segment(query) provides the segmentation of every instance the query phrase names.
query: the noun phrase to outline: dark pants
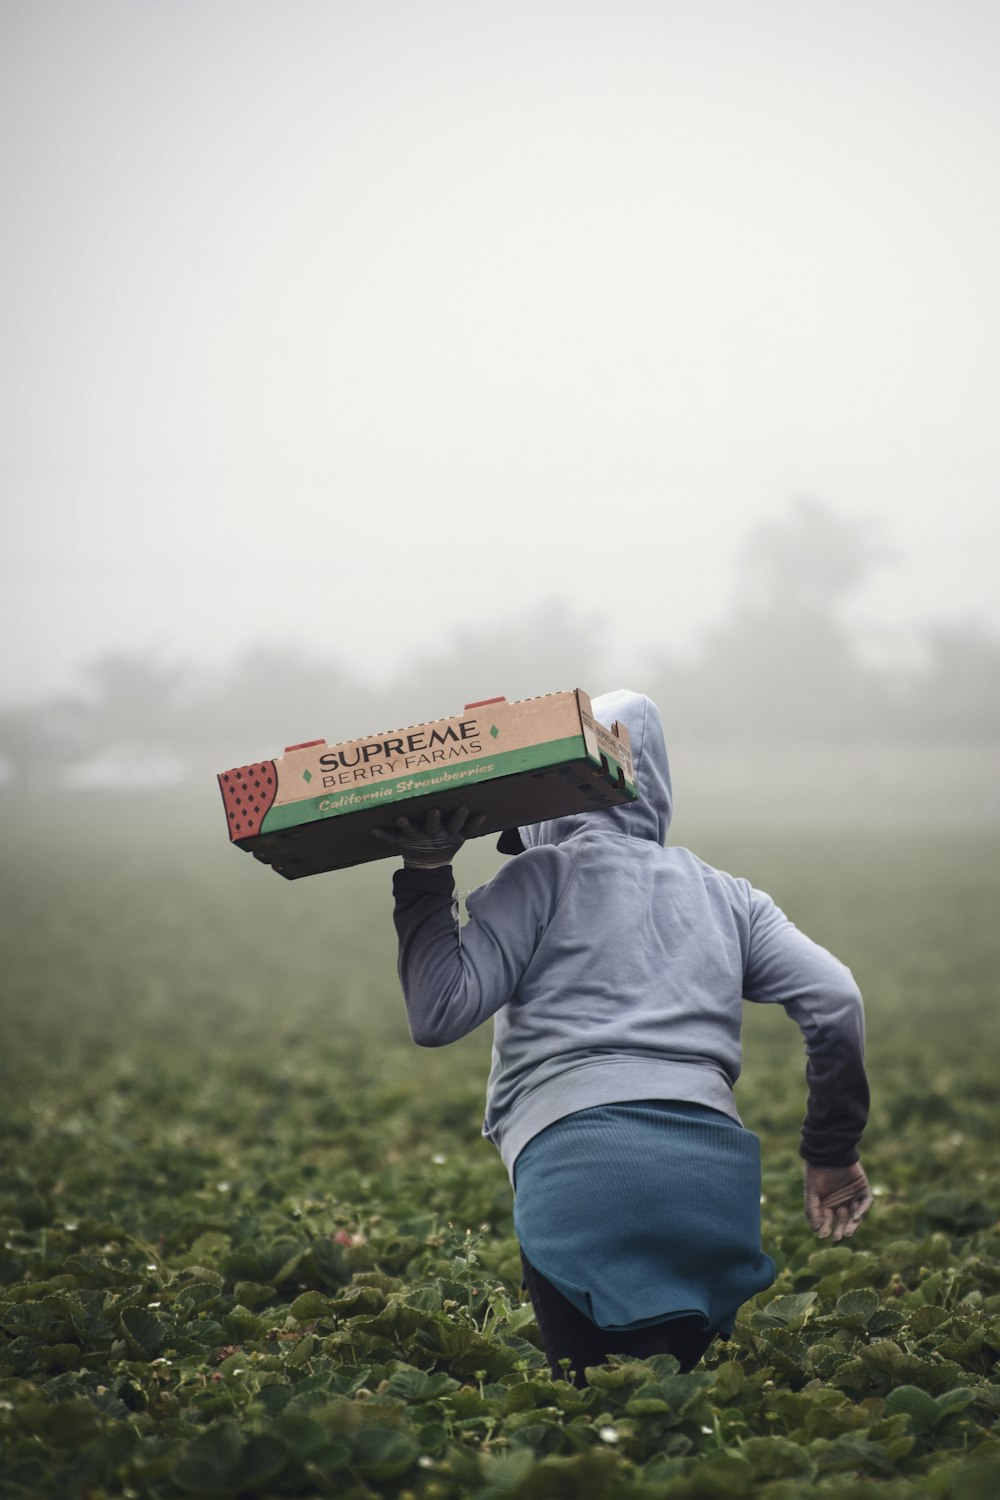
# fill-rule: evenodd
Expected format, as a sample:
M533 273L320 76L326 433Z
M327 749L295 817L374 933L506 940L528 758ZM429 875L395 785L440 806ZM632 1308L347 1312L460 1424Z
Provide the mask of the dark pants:
M715 1337L714 1331L705 1329L700 1318L688 1316L641 1328L619 1331L601 1329L575 1307L529 1262L522 1251L521 1256L525 1284L530 1294L543 1343L554 1377L563 1377L565 1373L558 1361L568 1358L574 1384L585 1387L584 1368L605 1363L609 1355L621 1354L642 1358L667 1352L677 1358L682 1372L692 1370Z

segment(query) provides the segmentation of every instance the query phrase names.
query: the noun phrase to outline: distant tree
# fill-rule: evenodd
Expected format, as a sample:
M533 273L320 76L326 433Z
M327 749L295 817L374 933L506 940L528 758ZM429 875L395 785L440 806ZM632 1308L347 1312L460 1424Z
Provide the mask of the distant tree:
M903 697L902 728L914 739L975 742L996 741L1000 734L1000 641L976 623L962 624L936 624L923 632L926 657L923 668L909 677Z
M853 735L879 715L882 694L876 675L861 662L842 610L884 555L865 525L844 518L818 501L802 500L783 518L756 526L749 534L739 556L735 600L729 615L708 634L694 660L686 665L661 659L657 674L667 684L681 722L694 737L728 738L745 733L786 739Z
M196 753L199 767L214 766L215 771L254 759L280 754L286 744L322 737L332 742L365 733L379 716L373 691L340 664L326 659L310 657L291 644L261 644L246 648L232 665L192 684L188 693L186 743Z
M165 749L176 749L183 689L187 673L182 666L162 663L152 653L130 654L118 652L105 655L92 662L83 672L82 683L85 690L91 737L95 749L105 749L112 746L154 743Z
M736 589L736 614L753 616L781 613L812 618L835 618L841 607L867 583L873 570L891 555L878 541L869 523L844 517L820 501L801 497L784 517L758 524L749 533L741 550Z
M605 686L598 679L600 651L599 620L594 612L583 617L559 602L548 601L518 612L506 620L486 623L455 635L443 652L408 663L390 690L397 713L424 717L458 711L466 701L501 695L511 700L579 687L596 694Z
M61 770L75 758L85 753L89 746L89 735L85 709L81 704L67 699L38 705L10 707L0 712L0 787L14 794L30 794L44 789L55 790Z
M0 785L19 790L25 789L29 784L33 767L46 750L45 735L39 711L33 708L12 707L0 711L0 770L2 774Z
M549 601L487 621L411 658L392 676L375 683L364 677L361 657L344 662L310 656L295 645L267 642L246 648L233 663L209 673L163 662L149 652L108 654L85 668L79 699L0 711L0 783L13 792L51 784L77 760L124 752L179 757L198 778L247 761L280 754L286 744L323 736L332 742L459 711L467 701L500 695L515 699L577 686L598 694L605 686L600 618ZM733 606L690 658L660 653L643 674L643 684L663 708L671 740L714 741L736 750L747 740L835 744L850 738L994 742L1000 735L1000 641L976 625L936 625L923 631L923 661L906 671L874 666L862 659L845 609L887 554L869 527L813 500L801 500L782 517L753 528L740 552Z

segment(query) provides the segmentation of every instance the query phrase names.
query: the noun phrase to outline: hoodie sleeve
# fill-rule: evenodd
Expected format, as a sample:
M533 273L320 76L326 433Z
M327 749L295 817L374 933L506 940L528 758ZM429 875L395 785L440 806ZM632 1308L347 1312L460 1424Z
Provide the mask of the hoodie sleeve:
M460 1039L511 1000L556 907L566 874L562 867L567 862L554 847L526 852L499 871L495 878L468 898L469 921L460 929L451 866L426 871L405 868L394 873L395 921L399 944L398 967L412 1039L420 1046L440 1046Z
M864 1020L861 994L849 970L830 953L801 933L765 893L750 888L750 930L743 993L749 1001L781 1004L800 1027L806 1048L807 1112L803 1123L800 1153L807 1162L821 1166L847 1166L858 1160L858 1145L867 1120L869 1092L864 1063Z

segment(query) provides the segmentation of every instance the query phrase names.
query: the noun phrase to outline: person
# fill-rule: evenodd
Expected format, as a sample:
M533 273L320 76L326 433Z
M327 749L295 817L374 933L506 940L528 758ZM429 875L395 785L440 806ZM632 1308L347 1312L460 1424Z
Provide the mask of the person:
M524 1274L553 1376L570 1369L576 1383L611 1354L673 1353L689 1371L717 1336L730 1336L738 1307L774 1281L774 1265L760 1247L760 1141L741 1121L732 1092L740 1071L742 1001L781 1004L804 1034L808 1099L801 1135L806 1217L818 1237L851 1237L873 1200L857 1153L868 1112L862 997L848 969L794 926L766 893L665 842L673 808L670 772L660 712L646 696L621 690L593 700L594 714L603 724L624 723L630 734L639 794L633 802L507 831L498 847L519 853L467 899L468 920L460 930L451 861L482 821L461 808L446 822L433 810L421 826L404 817L376 834L404 857L394 877L398 965L412 1039L425 1047L451 1043L493 1017L494 1039L483 1132L498 1149L510 1176Z

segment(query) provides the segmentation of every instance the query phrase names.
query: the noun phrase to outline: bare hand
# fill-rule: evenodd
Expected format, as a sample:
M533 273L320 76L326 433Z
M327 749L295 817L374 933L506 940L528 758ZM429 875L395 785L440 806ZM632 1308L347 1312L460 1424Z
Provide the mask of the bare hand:
M847 1167L823 1167L806 1163L804 1181L805 1215L811 1227L820 1238L831 1238L836 1242L852 1236L873 1200L865 1172L859 1162Z
M443 829L441 812L438 808L428 811L422 827L403 815L395 819L395 831L386 829L372 829L372 836L391 846L403 857L406 867L429 869L449 865L466 839L477 834L485 821L485 813L470 817L468 807L461 806L454 810Z

